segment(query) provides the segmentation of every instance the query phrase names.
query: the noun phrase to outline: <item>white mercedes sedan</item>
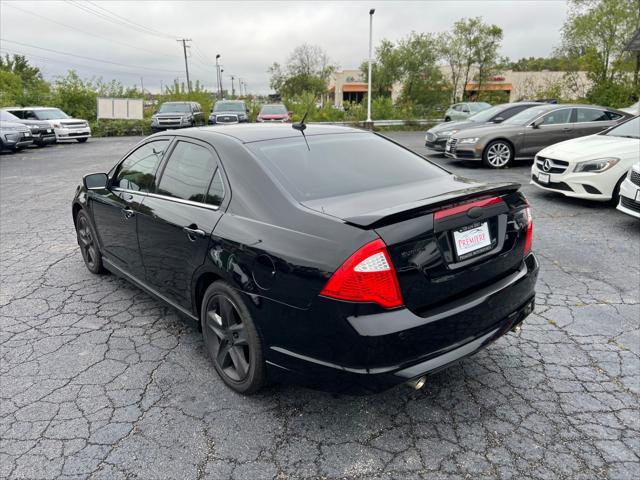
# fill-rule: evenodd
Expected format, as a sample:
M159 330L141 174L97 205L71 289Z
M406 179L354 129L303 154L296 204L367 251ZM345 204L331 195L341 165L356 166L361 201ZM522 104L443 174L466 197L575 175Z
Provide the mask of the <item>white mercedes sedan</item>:
M636 116L625 122L598 134L577 138L555 144L543 149L536 155L531 174L531 183L539 188L560 193L566 196L601 201L610 201L616 205L619 199L620 187L628 172L636 162L640 161L640 117Z
M623 182L620 189L620 202L617 207L617 209L629 215L640 218L640 162L637 162L632 168Z

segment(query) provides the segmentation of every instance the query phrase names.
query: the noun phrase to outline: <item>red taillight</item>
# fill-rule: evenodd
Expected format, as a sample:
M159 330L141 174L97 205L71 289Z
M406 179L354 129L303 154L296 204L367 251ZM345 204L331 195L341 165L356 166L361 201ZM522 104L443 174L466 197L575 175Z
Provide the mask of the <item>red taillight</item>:
M321 295L342 300L357 302L374 302L386 308L393 308L403 306L403 301L396 273L387 251L386 246L382 240L378 239L365 245L349 257L334 273L322 291Z
M527 224L526 238L525 240L524 255L528 254L531 250L532 243L533 227L533 223L531 214L530 207L525 207L525 216Z

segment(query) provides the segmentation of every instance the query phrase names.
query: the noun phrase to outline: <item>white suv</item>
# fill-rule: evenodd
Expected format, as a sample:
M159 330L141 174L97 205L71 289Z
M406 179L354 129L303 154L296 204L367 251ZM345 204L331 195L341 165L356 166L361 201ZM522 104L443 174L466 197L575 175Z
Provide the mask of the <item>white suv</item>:
M40 120L48 122L53 128L56 136L56 141L76 140L81 143L86 142L91 136L91 131L88 121L81 119L77 119L70 117L60 109L47 107L12 107L4 109L21 119L28 120Z

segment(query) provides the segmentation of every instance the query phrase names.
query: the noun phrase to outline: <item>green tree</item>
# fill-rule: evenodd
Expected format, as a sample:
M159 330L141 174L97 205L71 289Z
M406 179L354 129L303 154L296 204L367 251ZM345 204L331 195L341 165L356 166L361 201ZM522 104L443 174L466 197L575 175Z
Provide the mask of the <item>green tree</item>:
M593 102L617 106L626 105L638 98L636 61L633 55L624 49L633 34L640 26L640 0L570 0L570 10L562 32L562 50L579 62L587 71L593 86L588 94L588 99Z
M0 70L0 106L5 107L19 105L23 90L23 84L21 78L16 74L10 71Z
M7 54L4 58L0 57L0 72L14 75L20 79L21 85L21 91L17 94L12 94L12 105L46 104L49 100L50 94L50 88L48 83L44 80L38 67L30 65L26 57L19 55L10 56ZM4 98L6 95L0 94ZM8 78L5 74L5 78Z
M463 91L465 86L473 77L473 69L478 68L478 81L480 85L494 70L498 63L498 51L500 47L503 34L502 29L496 25L490 25L483 22L481 17L466 19L461 19L454 24L452 31L440 35L437 39L440 55L446 62L450 70L451 98L453 102L460 100L458 92Z
M53 104L60 108L68 114L75 117L89 119L96 119L97 101L98 95L96 85L94 81L90 79L83 79L73 70L69 70L66 76L57 77L53 86L54 91Z
M308 91L318 96L326 94L328 83L330 76L335 70L335 66L321 47L305 43L295 48L289 56L284 67L276 62L269 68L270 80L270 87L284 96L291 97Z
M376 49L374 61L372 63L372 99L383 97L389 97L394 83L400 80L402 76L402 67L399 49L393 44L394 43L384 38ZM361 63L360 70L363 75L364 80L368 82L368 61Z

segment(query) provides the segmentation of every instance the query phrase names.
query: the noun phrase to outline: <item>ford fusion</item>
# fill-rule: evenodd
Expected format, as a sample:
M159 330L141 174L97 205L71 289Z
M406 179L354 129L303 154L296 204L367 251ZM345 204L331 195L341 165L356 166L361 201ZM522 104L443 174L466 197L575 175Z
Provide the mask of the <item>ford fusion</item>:
M557 192L569 197L573 197L618 203L622 182L633 165L640 161L640 117L635 117L626 122L599 134L582 137L555 144L540 151L536 156L531 172L532 184L543 189Z
M95 274L109 269L160 299L200 325L206 349L218 374L230 388L249 395L268 382L291 382L328 389L377 391L404 382L419 388L428 375L474 353L518 326L533 309L538 263L532 251L532 216L518 184L477 182L451 174L410 151L377 134L342 127L293 124L241 125L231 129L195 128L152 135L133 148L109 172L86 175L73 200L71 210L85 267Z

